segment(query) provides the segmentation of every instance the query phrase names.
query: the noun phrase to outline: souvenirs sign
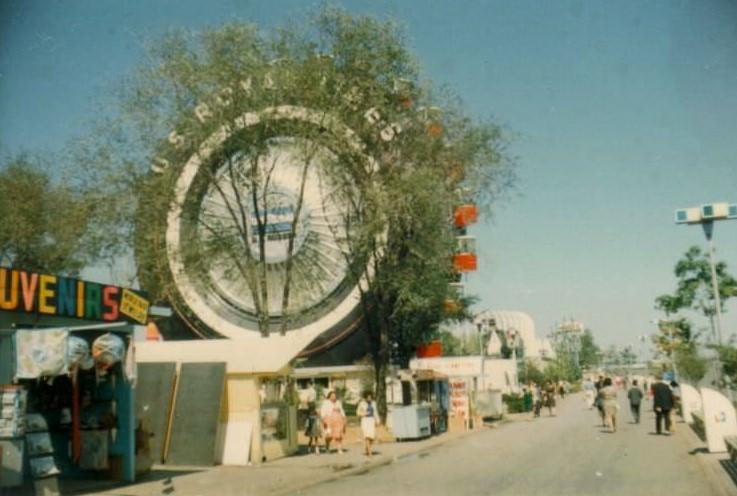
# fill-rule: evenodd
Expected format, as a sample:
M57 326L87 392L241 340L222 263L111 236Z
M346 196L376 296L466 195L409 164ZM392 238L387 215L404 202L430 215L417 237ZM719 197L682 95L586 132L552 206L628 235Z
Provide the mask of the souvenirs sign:
M87 281L56 275L36 273L19 269L0 267L0 311L15 312L98 321L111 322L126 320L143 323L147 320L149 303L144 297L130 289Z

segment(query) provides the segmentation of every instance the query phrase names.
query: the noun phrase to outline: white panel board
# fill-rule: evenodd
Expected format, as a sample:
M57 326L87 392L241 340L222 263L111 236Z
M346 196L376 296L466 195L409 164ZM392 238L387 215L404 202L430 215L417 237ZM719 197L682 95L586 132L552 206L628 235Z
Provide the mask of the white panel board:
M225 436L222 461L223 465L231 465L244 466L249 464L251 440L253 428L252 422L246 421L230 421L225 426Z
M680 384L682 417L683 416L685 422L691 424L693 421L692 412L702 412L702 404L701 397L697 389L690 385L686 384Z
M707 388L701 388L701 395L703 408L705 428L708 448L710 453L727 452L726 445L724 441L724 437L730 435L737 435L737 417L734 408L728 399L718 392Z

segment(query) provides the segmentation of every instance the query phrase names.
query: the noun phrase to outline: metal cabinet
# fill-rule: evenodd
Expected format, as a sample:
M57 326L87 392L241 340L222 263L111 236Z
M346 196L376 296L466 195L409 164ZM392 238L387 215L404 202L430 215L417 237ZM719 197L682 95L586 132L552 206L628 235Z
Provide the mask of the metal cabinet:
M392 409L392 427L395 438L399 440L404 439L414 439L431 436L431 413L430 406L426 405L410 405L406 406L397 406Z

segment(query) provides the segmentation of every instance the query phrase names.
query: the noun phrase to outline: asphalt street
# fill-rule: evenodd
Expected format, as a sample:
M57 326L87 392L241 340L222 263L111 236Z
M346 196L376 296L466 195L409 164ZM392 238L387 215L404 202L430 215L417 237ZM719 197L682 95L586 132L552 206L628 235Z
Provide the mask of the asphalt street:
M642 424L632 424L624 393L620 393L619 430L615 433L609 433L601 427L597 413L584 407L579 396L562 401L557 416L551 417L545 411L539 419L519 421L448 442L434 449L400 459L393 463L361 474L332 481L302 490L297 494L310 495L434 495L460 494L469 495L624 495L628 496L666 494L670 496L724 494L722 489L714 486L698 457L701 452L694 450L686 424L678 423L679 432L669 436L654 434L654 418L649 401L643 405Z
M360 439L348 442L346 454L301 454L247 467L229 466L201 467L158 466L135 484L95 490L89 487L84 493L112 496L147 496L164 494L170 496L291 496L297 494L305 496L418 495L505 495L509 496L668 495L728 496L737 494L737 472L726 453L708 453L703 442L681 420L674 436L654 435L654 418L649 401L643 404L642 424L632 424L623 391L620 395L619 430L613 435L601 427L597 412L584 407L581 394L570 396L560 403L558 415L552 418L545 413L534 421L526 414L510 414L506 420L473 431L449 433L420 440L404 442L385 441L377 445L372 460L363 456ZM64 494L79 494L83 491L71 491Z

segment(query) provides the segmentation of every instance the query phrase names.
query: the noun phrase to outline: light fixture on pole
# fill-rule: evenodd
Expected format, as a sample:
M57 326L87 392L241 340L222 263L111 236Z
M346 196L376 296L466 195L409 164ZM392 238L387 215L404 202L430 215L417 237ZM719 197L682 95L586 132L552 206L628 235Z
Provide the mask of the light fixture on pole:
M715 308L717 339L717 343L720 347L722 343L721 302L716 270L715 251L713 240L713 232L714 222L718 220L724 220L737 219L737 204L730 204L724 202L720 203L705 204L700 207L694 207L676 210L675 215L675 222L678 224L701 224L705 234L709 247L709 255L712 285L715 304Z

